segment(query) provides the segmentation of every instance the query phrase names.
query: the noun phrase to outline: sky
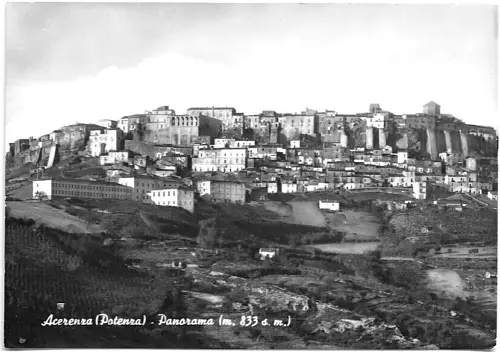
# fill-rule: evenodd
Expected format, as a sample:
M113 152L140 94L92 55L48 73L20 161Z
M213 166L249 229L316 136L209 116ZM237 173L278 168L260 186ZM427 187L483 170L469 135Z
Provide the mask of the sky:
M326 109L346 113L367 112L370 103L379 103L383 109L396 113L422 113L422 106L431 100L441 104L441 113L449 113L469 123L498 127L497 10L491 5L284 4L65 3L8 3L6 9L6 134L8 143L20 138L37 137L74 122L94 122L104 118L117 120L125 116L167 105L183 115L188 108L202 106L229 106L248 114L269 110L281 112L299 112L309 108L322 111Z

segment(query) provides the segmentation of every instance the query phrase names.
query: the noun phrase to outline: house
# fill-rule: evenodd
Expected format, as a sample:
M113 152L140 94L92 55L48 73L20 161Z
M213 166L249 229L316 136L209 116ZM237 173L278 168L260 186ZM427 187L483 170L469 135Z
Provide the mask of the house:
M466 204L463 204L460 200L448 199L441 199L433 202L440 207L445 208L449 208L453 209L457 211L462 211Z
M498 199L498 192L496 191L489 191L487 195L488 199L497 201Z
M243 182L235 181L215 180L211 180L210 189L210 193L214 202L228 203L245 204L247 197L246 186Z
M326 209L332 211L339 211L340 209L340 207L339 202L335 201L325 200L324 201L320 200L319 203L319 209Z
M174 185L163 187L160 189L154 189L147 193L153 204L160 206L171 206L180 207L192 213L194 212L194 190L190 189L186 187Z
M268 200L268 192L266 187L254 187L252 189L249 197L251 201L264 201Z
M111 152L100 155L100 165L109 165L114 164L118 162L128 162L131 153L128 151L109 151Z
M123 138L123 134L122 130L118 129L109 129L107 130L94 130L90 131L90 135L88 144L90 152L92 156L99 156L107 152L119 150L121 139Z
M260 258L261 260L265 260L267 258L271 259L272 258L279 254L279 249L277 248L260 248L259 251Z

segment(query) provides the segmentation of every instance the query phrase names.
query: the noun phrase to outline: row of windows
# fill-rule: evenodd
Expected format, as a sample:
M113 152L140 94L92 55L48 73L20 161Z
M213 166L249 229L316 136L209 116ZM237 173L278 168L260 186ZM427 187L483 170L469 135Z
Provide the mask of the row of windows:
M54 182L53 184L54 188L73 189L91 190L100 191L119 192L123 192L132 191L124 187L102 186L98 186L82 184L74 184L62 183Z
M172 196L176 196L176 191L159 191L155 192L153 190L152 194L153 198L155 196L161 197L160 196L166 197L164 196L170 196L172 192ZM161 194L162 192L163 194L163 195Z
M176 204L177 206L176 201L172 201L172 205L170 201L164 201L162 202L158 202L154 204L159 205L171 205L176 206Z
M127 195L121 194L109 193L93 192L77 191L61 190L55 189L53 193L55 197L56 196L71 196L82 197L103 198L107 198L128 199Z

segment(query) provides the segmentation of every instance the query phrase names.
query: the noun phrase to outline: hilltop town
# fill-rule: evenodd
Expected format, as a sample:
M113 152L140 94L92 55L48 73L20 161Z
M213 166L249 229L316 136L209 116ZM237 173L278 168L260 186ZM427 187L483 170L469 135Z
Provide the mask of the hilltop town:
M420 113L397 115L371 103L367 112L353 114L307 109L295 114L267 111L251 116L230 107L197 107L180 114L168 106L122 118L64 126L45 135L14 141L6 156L6 345L13 347L59 347L254 348L314 348L395 349L488 348L495 344L496 326L498 139L495 128L468 124L449 114L442 114L438 103L428 102ZM97 314L124 317L216 318L223 316L236 323L191 327L184 326L108 327L73 327L39 328L50 312L58 318L91 318ZM272 328L252 321L275 320Z
M194 193L209 196L215 202L245 203L250 199L264 199L268 194L384 188L388 187L411 195L416 199L427 199L433 188L443 188L450 192L485 196L496 200L498 179L496 169L497 136L494 128L467 124L451 115L441 114L439 104L431 102L423 106L423 113L398 115L382 110L378 104L370 104L369 112L350 115L329 111L321 112L309 109L299 114L281 114L274 111L264 111L258 115L246 115L233 108L189 108L186 114L179 115L167 105L143 114L122 117L119 121L102 120L94 124L79 124L68 126L36 138L21 139L10 144L7 166L20 166L28 163L45 171L30 170L36 175L32 193L44 194L48 197L109 198L151 202L156 205L179 206L194 212ZM76 172L50 172L56 168L64 170L69 166L58 163L75 154L82 163L95 159L93 171L81 177ZM175 189L176 197L163 195Z

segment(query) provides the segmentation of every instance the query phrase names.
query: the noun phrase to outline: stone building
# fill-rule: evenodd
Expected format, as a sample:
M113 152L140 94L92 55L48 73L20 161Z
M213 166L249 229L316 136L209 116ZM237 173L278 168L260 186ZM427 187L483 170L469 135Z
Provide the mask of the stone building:
M426 115L420 114L412 115L414 114L410 114L406 115L403 115L404 120L405 118L405 123L406 127L414 128L419 129L435 129L436 123L436 117L432 115Z
M280 135L284 136L286 140L299 139L301 135L306 135L315 136L315 129L316 123L318 119L317 115L307 115L304 114L300 115L285 115L278 118L280 126Z
M441 114L440 111L440 105L432 101L424 105L423 106L423 113L427 115L438 116Z
M156 110L151 113L140 118L139 123L134 123L132 130L134 135L133 137L135 141L157 144L164 144L184 146L191 146L198 141L200 134L207 137L215 137L220 133L222 124L220 120L206 116L172 115L161 113Z
M233 181L221 181L211 180L210 192L213 202L230 203L243 204L246 202L247 196L246 186L243 182Z
M16 155L30 148L29 139L19 139L14 142L14 151L15 155Z
M193 117L206 116L214 118L220 120L222 123L223 130L231 129L237 126L241 123L243 126L243 116L237 115L235 108L229 107L197 107L193 108L189 108L187 111L187 115Z

